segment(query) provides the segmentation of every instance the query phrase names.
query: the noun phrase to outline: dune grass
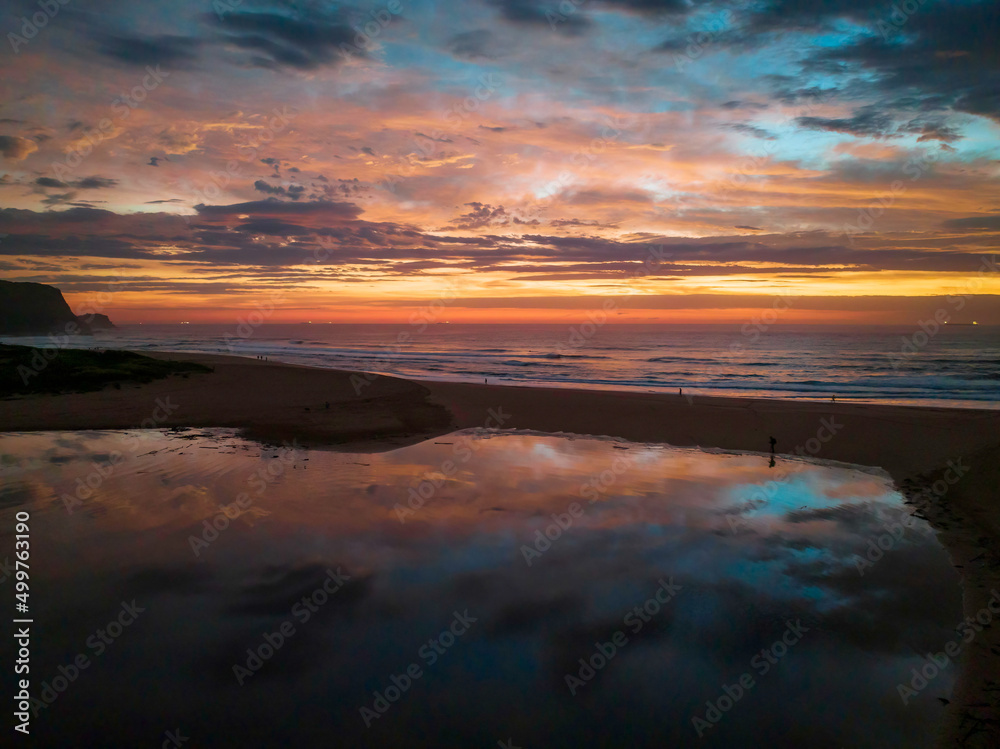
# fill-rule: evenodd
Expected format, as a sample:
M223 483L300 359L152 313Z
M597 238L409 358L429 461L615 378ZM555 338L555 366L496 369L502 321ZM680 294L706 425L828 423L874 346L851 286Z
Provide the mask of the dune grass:
M37 349L25 346L0 344L0 397L46 393L83 392L99 390L110 385L119 387L124 383L146 383L177 374L183 375L210 372L210 368L198 363L156 359L125 351L106 350L98 351L70 349Z

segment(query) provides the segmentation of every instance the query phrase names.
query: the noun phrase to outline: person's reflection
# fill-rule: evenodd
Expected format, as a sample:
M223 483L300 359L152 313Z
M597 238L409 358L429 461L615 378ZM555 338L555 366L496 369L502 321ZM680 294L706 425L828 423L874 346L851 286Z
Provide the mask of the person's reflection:
M769 468L773 468L775 465L775 457L773 453L772 453L770 457L769 464Z

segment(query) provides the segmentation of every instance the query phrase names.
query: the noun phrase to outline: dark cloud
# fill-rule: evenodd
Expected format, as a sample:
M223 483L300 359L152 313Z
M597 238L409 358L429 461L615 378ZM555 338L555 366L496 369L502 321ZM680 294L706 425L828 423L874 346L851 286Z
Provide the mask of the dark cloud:
M113 187L118 184L118 180L95 176L91 176L72 183L72 186L81 189L103 189Z
M454 142L452 138L444 137L435 138L420 132L415 132L415 136L420 137L437 142L450 143Z
M737 100L732 100L726 102L721 105L724 109L767 109L769 105L765 103L761 103L749 101Z
M454 226L460 229L476 229L496 223L504 223L510 218L503 206L496 207L476 202L464 204L473 209L467 213L462 215L455 219Z
M263 180L257 180L254 184L255 190L268 194L285 197L289 197L294 200L298 200L303 194L305 190L304 186L291 184L287 188L280 186L273 186Z
M254 214L275 216L288 215L313 216L320 218L343 220L357 218L362 212L361 208L351 203L327 201L320 201L300 203L291 203L271 199L227 205L208 205L200 204L194 207L203 217L220 217L244 214Z
M270 235L275 236L305 236L313 234L314 230L306 228L277 219L269 218L264 218L239 224L238 230L249 233Z
M831 65L842 65L846 71L857 70L865 72L877 92L895 95L905 91L913 106L927 111L946 108L984 116L1000 121L1000 60L995 41L1000 31L1000 5L990 0L957 4L925 3L909 16L894 13L892 9L879 6L871 17L871 34L852 43L815 52L809 59L809 66L817 70L829 70Z
M59 188L63 188L67 187L67 184L54 178L44 177L40 177L35 180L35 184L42 187Z
M501 55L502 46L498 44L494 36L490 31L483 29L478 29L472 31L461 33L451 37L447 44L448 50L456 57L472 60L481 59L493 59Z
M285 190L279 186L273 186L263 180L257 180L254 184L254 188L255 190L269 194L278 195L285 195Z
M104 189L113 187L117 185L118 181L114 179L95 176L90 176L76 181L68 182L64 182L53 178L45 177L40 177L35 180L35 184L41 187L66 189L70 187L80 189Z
M828 118L809 116L800 117L796 119L797 124L808 129L830 131L865 137L888 137L894 133L894 121L892 117L869 108L856 112L851 118Z
M59 257L133 259L155 259L165 263L279 268L300 265L322 249L324 267L368 265L396 275L457 268L514 273L522 280L557 282L571 279L619 281L637 270L663 278L758 274L763 263L772 277L782 273L802 277L839 270L938 272L976 272L988 257L979 250L916 249L912 237L874 250L845 246L845 238L816 233L800 236L772 235L695 238L655 237L653 245L589 236L557 236L544 234L464 236L423 232L413 226L360 220L361 208L348 202L295 202L271 199L230 205L198 206L195 220L166 213L119 214L91 207L43 212L0 208L0 255L39 259ZM465 231L530 223L500 206L472 202L453 228ZM986 216L948 221L947 229L999 232L1000 217ZM594 220L569 218L553 221L553 227L597 227ZM642 263L650 254L650 246L656 246L662 261L652 271ZM987 239L979 232L969 247L981 247ZM760 231L755 226L740 225L740 231Z
M199 40L188 37L165 35L153 37L129 36L122 36L111 34L99 34L97 38L99 52L103 55L121 62L136 66L163 65L169 73L170 68L184 66L196 57L200 44Z
M32 234L12 234L0 244L0 255L27 255L37 257L94 257L117 258L154 258L155 254L137 247L130 241L109 237L76 237L56 238L48 235Z
M13 161L18 161L24 158L37 149L37 145L31 140L17 136L8 136L4 135L0 137L0 152L4 157Z
M937 141L944 143L951 143L962 139L963 137L955 127L945 125L939 121L933 123L914 120L901 128L899 132L919 134L918 142Z
M739 132L759 138L769 140L775 140L775 136L766 130L762 128L744 123L731 123L725 126L734 131Z
M50 193L45 198L40 201L43 205L50 206L55 206L67 203L76 197L76 192L71 191L66 193Z
M205 17L223 32L226 43L253 53L248 62L254 66L270 68L289 67L306 71L339 63L351 55L367 57L364 48L354 43L359 31L353 30L344 16L323 17L317 14L292 17L274 12L259 12L239 11L226 14L221 20L212 14Z
M469 212L458 217L449 229L471 230L489 226L524 225L540 225L537 219L526 220L508 212L503 206L493 206L477 202L472 202L464 205L473 209Z
M838 93L837 88L825 88L818 86L811 86L803 88L788 87L785 77L771 75L770 79L777 84L773 96L778 102L788 105L797 105L801 104L814 105L834 99Z
M516 25L530 27L541 27L568 36L580 35L590 28L591 24L588 18L573 5L573 13L556 3L548 4L540 4L531 0L487 0L488 4L498 9L502 18L506 21Z
M695 3L687 0L599 0L599 4L608 8L636 14L659 16L674 16L690 14L695 8Z
M770 0L766 3L750 5L743 11L744 23L744 33L750 35L776 31L813 31L830 29L837 20L847 20L862 24L875 24L880 17L888 12L887 5L879 0L826 0L819 2L812 0Z
M942 226L948 229L1000 231L1000 215L993 216L973 217L947 220L943 222Z

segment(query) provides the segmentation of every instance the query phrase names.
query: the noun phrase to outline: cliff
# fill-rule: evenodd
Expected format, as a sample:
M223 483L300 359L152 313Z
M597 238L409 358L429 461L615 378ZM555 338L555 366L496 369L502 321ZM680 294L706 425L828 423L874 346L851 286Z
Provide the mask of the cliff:
M93 330L115 328L105 315L90 315L79 317L73 314L59 289L42 283L0 281L0 335L19 336L58 334L90 334Z
M87 323L91 330L96 330L115 329L116 327L106 315L94 313L88 315L78 316L77 319Z

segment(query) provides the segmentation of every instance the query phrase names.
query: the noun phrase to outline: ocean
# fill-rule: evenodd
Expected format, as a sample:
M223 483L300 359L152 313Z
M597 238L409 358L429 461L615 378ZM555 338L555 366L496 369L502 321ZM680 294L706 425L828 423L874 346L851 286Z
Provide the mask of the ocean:
M5 337L4 342L39 346L102 347L143 351L209 352L250 357L267 356L271 361L390 374L408 378L585 388L675 392L682 387L685 394L796 399L827 399L957 407L1000 408L1000 326L944 326L937 331L913 327L694 325L599 325L585 320L571 325L373 324L253 324L253 320L227 325L128 325L87 338Z

